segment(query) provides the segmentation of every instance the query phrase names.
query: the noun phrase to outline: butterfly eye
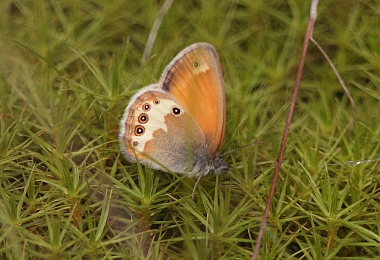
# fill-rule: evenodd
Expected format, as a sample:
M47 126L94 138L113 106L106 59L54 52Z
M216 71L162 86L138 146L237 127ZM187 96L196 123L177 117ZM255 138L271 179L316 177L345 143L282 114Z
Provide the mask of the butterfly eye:
M158 105L160 102L159 98L158 100L157 98L155 101L154 99L154 104Z
M142 108L143 108L144 111L149 111L151 107L150 104L146 103L147 104L144 104Z
M140 136L144 134L145 130L145 128L143 126L139 125L137 126L136 126L135 130L135 134L136 136Z
M199 62L198 61L194 61L193 64L193 65L196 69L199 65Z
M142 124L147 123L149 119L147 114L143 113L141 114L140 114L138 118L138 122Z
M177 115L175 116L180 115L181 111L179 108L175 107L173 107L172 110L173 115Z

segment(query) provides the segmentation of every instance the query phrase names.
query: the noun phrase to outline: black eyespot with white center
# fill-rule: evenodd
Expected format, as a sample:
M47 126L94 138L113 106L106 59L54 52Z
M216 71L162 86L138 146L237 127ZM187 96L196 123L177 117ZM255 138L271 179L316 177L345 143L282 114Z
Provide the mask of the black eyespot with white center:
M139 143L136 141L134 141L133 144L134 146L138 146Z
M139 123L144 124L148 122L149 120L149 118L147 114L145 113L143 113L139 115L138 120Z
M160 102L159 98L158 100L157 98L155 101L154 99L154 104L158 105Z
M177 107L173 107L172 110L172 114L176 116L180 115L181 114L181 110Z
M193 67L195 68L199 67L199 61L195 60L194 62L193 60Z
M151 107L151 105L147 103L145 103L142 107L143 110L145 111L149 111Z
M144 134L145 130L145 128L143 126L139 125L138 124L135 128L135 132L134 130L136 136L140 136Z

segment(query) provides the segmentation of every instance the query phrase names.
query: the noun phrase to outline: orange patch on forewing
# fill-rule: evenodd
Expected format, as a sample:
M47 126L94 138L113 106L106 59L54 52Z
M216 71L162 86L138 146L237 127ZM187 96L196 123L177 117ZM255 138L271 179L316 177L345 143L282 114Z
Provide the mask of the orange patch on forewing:
M186 109L194 118L202 130L207 139L209 139L210 143L209 151L212 153L217 152L221 147L224 137L226 111L225 108L225 97L223 85L222 74L218 59L214 51L206 48L199 48L191 51L179 60L167 74L167 79L163 82L169 87L169 91ZM195 60L199 66L194 66Z

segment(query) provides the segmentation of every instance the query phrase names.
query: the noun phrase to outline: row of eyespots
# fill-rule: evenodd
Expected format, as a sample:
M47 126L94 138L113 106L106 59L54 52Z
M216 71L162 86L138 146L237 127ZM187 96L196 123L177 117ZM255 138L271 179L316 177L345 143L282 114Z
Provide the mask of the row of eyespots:
M135 127L135 131L134 131L136 136L140 136L144 134L145 130L145 129L142 125L138 125ZM143 113L139 115L138 119L139 123L143 124L147 123L149 119L147 114ZM176 116L180 115L181 111L179 108L175 107L173 107L172 110L172 114Z
M138 117L138 121L140 124L144 124L148 122L149 120L149 118L147 114L145 113L141 113ZM141 125L137 125L134 130L134 134L137 136L141 136L144 134L145 130L145 128ZM180 108L176 107L172 107L171 111L173 115L177 116L181 114L181 112ZM152 106L148 103L145 103L142 107L143 110L145 111L149 111L151 107ZM157 99L153 101L154 104L158 104L160 103L159 99ZM138 142L136 141L132 143L134 144L132 145L137 146L138 144Z

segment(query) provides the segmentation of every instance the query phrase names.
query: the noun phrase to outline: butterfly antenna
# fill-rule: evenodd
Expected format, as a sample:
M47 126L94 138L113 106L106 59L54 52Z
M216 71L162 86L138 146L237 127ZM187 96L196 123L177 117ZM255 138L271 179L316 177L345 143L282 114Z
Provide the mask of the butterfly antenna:
M198 177L193 189L192 194L192 199L194 199L195 192L196 188L198 185L201 179L202 175L200 174Z
M226 152L221 154L221 156L225 156L225 155L233 153L239 150L243 149L247 147L253 146L257 144L261 144L264 142L260 141L258 141L245 145L237 147Z

